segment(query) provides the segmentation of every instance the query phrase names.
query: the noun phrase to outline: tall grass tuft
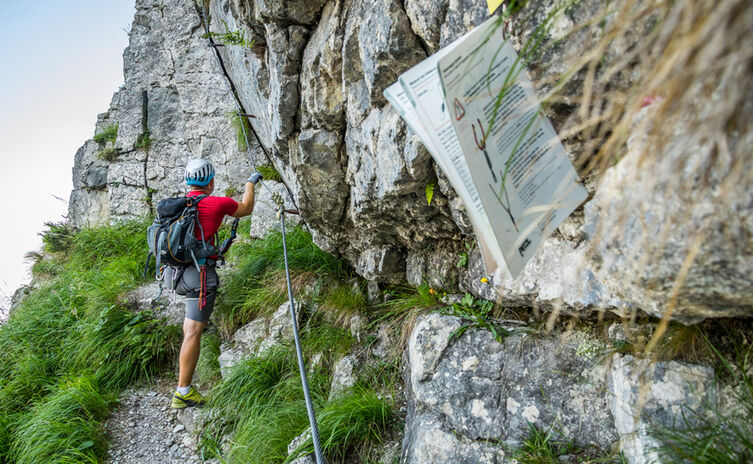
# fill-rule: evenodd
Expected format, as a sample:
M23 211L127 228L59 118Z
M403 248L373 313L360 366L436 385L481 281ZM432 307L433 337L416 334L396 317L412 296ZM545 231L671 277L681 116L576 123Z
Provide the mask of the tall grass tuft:
M216 311L222 333L227 336L242 325L263 314L269 314L287 300L287 290L284 269L282 233L274 232L262 239L247 243L239 243L232 248L229 259L236 264L236 271L224 282L221 296L218 300ZM344 277L351 271L345 262L321 250L313 243L310 233L299 227L293 227L286 234L289 261L295 293L317 276Z
M132 313L120 307L119 300L122 294L138 284L146 248L144 237L145 223L133 222L110 227L101 227L77 231L66 224L48 224L43 236L45 256L43 260L56 270L24 299L0 328L0 439L0 464L42 462L99 462L106 448L99 420L106 414L109 403L103 399L114 396L122 387L135 380L155 375L173 359L178 347L179 329L167 326L148 312Z
M202 337L200 354L194 378L197 385L201 386L209 383L213 384L221 378L220 365L218 359L220 352L221 341L216 329L208 329Z
M232 431L230 447L223 457L228 463L260 462L269 463L289 462L287 447L292 440L305 432L309 425L295 354L291 345L279 347L258 358L248 358L236 366L225 380L213 390L210 406L216 409L218 419L204 436L205 457L219 454L219 438ZM328 404L326 400L330 379L321 366L310 371L308 378L312 397L319 424L321 440L329 456L342 457L369 441L376 440L385 429L392 414L392 405L369 390L361 388ZM311 444L304 442L296 453L307 454Z
M366 442L379 439L387 427L392 413L392 405L373 392L365 390L357 390L327 404L318 416L318 420L322 449L331 458L343 459L351 454L356 447ZM299 457L314 452L313 443L310 437L291 453L285 462L290 462Z
M272 350L262 357L246 359L234 368L229 375L212 393L210 407L215 407L221 420L215 422L213 430L205 432L204 445L216 444L225 433L233 431L232 445L226 456L228 463L243 462L282 462L287 454L287 444L309 426L296 359L292 346L282 346ZM321 404L326 396L330 379L317 370L309 375L309 383L312 396L317 404ZM204 453L211 455L212 449Z
M92 318L80 324L79 330L70 337L64 347L68 352L73 353L64 365L71 372L85 371L91 369L95 377L102 386L108 389L119 389L139 379L148 379L168 367L178 352L181 338L180 328L176 326L168 326L161 320L155 319L150 312L133 313L117 307L111 307L102 311L97 319Z
M64 381L57 391L33 407L19 425L11 452L13 462L20 464L37 464L47 462L70 463L97 463L104 457L107 447L107 441L98 420L104 417L108 410L108 403L98 392L98 386L92 377L80 377L69 381Z

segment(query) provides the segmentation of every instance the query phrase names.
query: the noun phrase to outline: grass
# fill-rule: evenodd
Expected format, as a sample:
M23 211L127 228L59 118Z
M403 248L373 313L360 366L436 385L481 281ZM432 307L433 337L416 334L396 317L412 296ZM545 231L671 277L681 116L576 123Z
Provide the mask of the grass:
M140 379L150 379L160 372L172 359L179 349L181 330L176 326L166 326L162 321L154 319L149 312L134 313L115 307L111 307L102 311L98 318L89 318L80 324L78 336L67 341L77 346L63 346L75 355L70 357L65 365L71 373L92 369L97 382L110 391L122 388Z
M236 138L239 150L244 151L248 149L247 140L251 138L251 126L247 117L239 115L237 112L228 112L226 114L230 120L231 126L236 132Z
M521 464L555 464L559 462L559 456L564 455L572 454L576 451L571 441L556 440L554 430L544 431L537 427L533 424L529 423L529 435L523 441L520 447L513 451L512 455L515 460Z
M377 441L387 428L392 412L392 405L373 392L366 390L358 390L327 403L322 412L317 415L322 450L331 459L344 460L365 443L372 441ZM298 457L314 452L313 443L310 437L291 453L285 462L290 462Z
M109 147L100 150L96 152L96 157L101 160L111 162L115 160L120 152L120 150L114 147Z
M234 186L230 186L226 188L224 192L224 196L229 197L234 197L240 193L238 187Z
M227 455L227 462L281 462L287 454L287 446L294 437L305 429L308 423L295 357L291 346L274 348L263 357L247 359L235 366L228 377L212 391L210 406L216 408L222 420L216 422L212 428L205 430L204 444L213 444L227 432L234 431L232 445ZM308 377L312 396L320 402L325 397L330 379L316 372ZM219 450L205 449L205 455L215 454Z
M621 454L614 456L604 456L603 452L595 448L583 449L575 446L572 440L563 439L560 432L554 427L546 431L529 422L529 433L520 446L510 452L511 456L518 464L559 464L561 456L577 457L577 462L588 464L606 463L621 464L627 464L625 457Z
M380 313L376 319L376 322L387 320L402 322L408 317L417 313L436 308L441 304L439 296L435 290L428 285L424 284L415 288L411 287L393 287L385 291L385 302L379 305L377 309Z
M40 234L42 238L43 248L45 252L52 253L57 253L67 251L72 246L73 234L73 228L66 222L45 222L44 224L45 230Z
M731 363L715 348L709 342L709 347L713 350L726 372L726 377L730 378L728 393L729 397L724 404L708 402L702 405L703 411L696 411L688 408L684 408L675 423L670 426L652 425L651 432L661 443L656 452L667 462L685 462L697 464L719 464L749 462L753 461L753 377L751 373L751 360L753 353L752 348L740 349L738 346L736 363ZM717 380L717 389L721 390L723 383Z
M323 357L322 361L325 367L332 367L336 361L348 353L355 344L356 341L349 330L333 325L324 314L317 311L300 329L304 355L309 358L317 353L321 353Z
M118 133L118 124L111 125L107 125L103 130L98 133L94 135L93 140L97 143L103 143L110 142L115 143Z
M134 146L135 149L141 149L146 150L150 147L152 142L151 135L149 129L145 129L138 137L136 142Z
M122 387L134 381L152 377L172 364L179 342L179 329L167 326L148 312L133 313L120 305L121 295L141 282L141 270L146 249L143 236L146 224L138 221L110 227L102 227L77 231L64 224L49 224L43 238L45 257L41 262L54 263L55 271L26 297L0 328L0 410L0 463L21 462L97 462L102 458L105 447L100 421L106 413L112 399Z
M295 356L291 345L282 345L258 358L248 358L234 367L229 376L213 390L210 406L216 408L220 419L204 431L202 438L204 457L220 455L219 440L226 433L232 433L230 448L222 457L226 463L256 462L279 463L288 461L287 445L307 429L309 424ZM370 390L358 390L332 402L326 402L330 379L321 366L309 372L310 390L315 403L322 444L329 457L341 458L378 437L388 424L393 407ZM312 444L304 442L298 451L306 454Z
M261 165L256 168L263 176L264 180L270 180L279 182L283 181L282 177L278 171L271 165Z
M203 334L201 342L201 350L194 378L194 382L199 386L215 383L220 380L220 367L218 359L220 352L220 347L221 341L219 335L215 329L210 328Z
M70 381L63 381L57 390L43 401L34 406L24 420L19 424L11 454L13 461L19 464L36 464L45 462L98 463L106 456L107 442L100 420L107 414L110 403L98 391L97 384L93 378L84 376Z
M226 31L222 33L210 32L201 36L203 38L213 37L218 39L222 44L240 46L249 49L253 47L255 43L255 39L248 40L245 36L245 31L243 30L231 31L225 21L222 22Z
M328 284L318 299L319 304L318 311L326 315L329 321L335 325L341 327L347 327L352 317L367 311L367 299L360 283L350 285L340 281Z
M228 259L235 263L236 271L225 282L216 309L219 327L224 335L229 335L236 329L262 314L270 314L288 299L284 269L282 233L274 232L265 238L248 243L237 243L231 249ZM351 271L345 262L319 249L313 242L309 233L300 227L293 227L287 232L286 236L294 293L306 285L316 280L316 276L339 278L349 275Z

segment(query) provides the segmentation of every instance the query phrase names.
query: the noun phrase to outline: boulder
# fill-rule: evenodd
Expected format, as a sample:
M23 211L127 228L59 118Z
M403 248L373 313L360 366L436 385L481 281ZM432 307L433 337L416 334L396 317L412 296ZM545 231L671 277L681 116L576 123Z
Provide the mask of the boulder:
M160 282L156 281L152 281L133 290L125 296L125 300L134 303L139 311L146 310L152 310L157 317L165 317L168 324L182 326L185 316L185 303L182 297L176 295L165 289L160 293Z
M674 362L652 363L648 360L616 355L609 373L609 388L610 394L609 405L620 440L620 449L631 464L665 463L655 450L661 443L649 433L652 427L660 427L683 430L688 426L699 426L696 413L702 414L711 410L716 401L716 397L713 371L710 367Z
M419 318L411 334L407 351L409 365L406 379L409 401L409 414L407 419L403 455L407 462L429 462L424 454L446 456L434 462L455 462L451 456L462 456L469 444L478 447L481 441L501 441L513 448L528 436L531 424L542 430L551 430L553 434L572 441L575 446L608 450L618 437L607 404L607 368L598 362L596 354L604 348L598 340L582 332L575 331L564 334L536 335L519 329L499 343L485 330L470 329L458 338L451 338L452 333L462 325L462 321L455 317L431 314ZM478 451L492 462L504 455L498 447L495 451ZM453 435L456 439L439 443L437 435Z
M221 344L219 360L222 378L226 378L233 366L244 358L250 356L261 356L276 346L284 342L291 342L293 338L293 326L290 314L290 303L286 302L279 307L271 317L262 316L243 326L235 333L230 341ZM301 309L299 305L296 315L300 323L301 317Z
M332 381L329 396L329 401L341 396L354 386L356 381L355 371L359 364L357 358L354 356L350 355L344 357L337 362L334 368L332 376Z

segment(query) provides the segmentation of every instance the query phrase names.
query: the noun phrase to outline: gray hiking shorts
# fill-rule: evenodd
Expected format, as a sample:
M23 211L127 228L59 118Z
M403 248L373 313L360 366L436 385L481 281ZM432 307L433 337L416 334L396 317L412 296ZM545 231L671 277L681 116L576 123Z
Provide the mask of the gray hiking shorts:
M168 267L165 271L164 278L168 289L174 290L177 294L186 296L186 318L199 322L207 323L213 311L216 295L220 282L214 265L203 266L204 272L204 292L201 291L202 287L201 277L195 266L190 266L181 271L180 270ZM200 305L203 301L203 307Z

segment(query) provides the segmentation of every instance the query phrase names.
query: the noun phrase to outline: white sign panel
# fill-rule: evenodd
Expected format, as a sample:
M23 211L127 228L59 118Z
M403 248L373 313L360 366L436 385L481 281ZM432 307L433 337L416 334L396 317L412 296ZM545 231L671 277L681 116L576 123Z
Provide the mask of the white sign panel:
M461 149L452 152L462 153L469 169L478 197L473 199L481 202L511 275L517 276L545 238L587 198L586 190L576 182L577 176L567 154L549 120L541 114L533 86L509 41L504 40L498 18L491 18L438 60L438 69L444 91L444 105L451 113L447 118L452 125Z

